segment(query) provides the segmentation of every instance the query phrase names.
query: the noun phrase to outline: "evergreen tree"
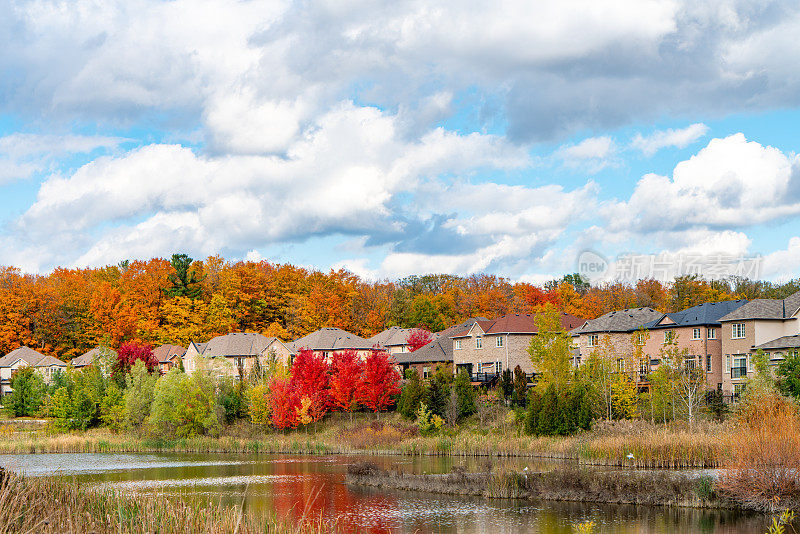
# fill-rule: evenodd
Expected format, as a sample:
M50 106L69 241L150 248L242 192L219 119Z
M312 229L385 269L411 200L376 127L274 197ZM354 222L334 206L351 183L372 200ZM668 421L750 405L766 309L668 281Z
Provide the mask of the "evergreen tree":
M168 278L173 286L164 290L169 297L186 297L194 300L200 298L202 290L201 283L205 277L198 278L196 272L189 270L194 259L185 254L173 254L170 262L175 270L175 273L171 273Z
M445 417L447 403L450 392L450 383L452 376L445 370L443 366L438 366L430 380L425 392L425 403L431 412L441 417Z
M418 373L415 369L406 369L405 374L406 382L402 389L401 395L398 404L398 411L405 417L409 419L414 419L424 396L424 391Z
M513 393L514 386L513 381L513 375L511 369L505 368L502 373L499 384L499 388L504 402L505 403L512 397Z
M787 354L784 360L780 362L777 368L777 384L780 391L786 395L796 398L800 398L800 354L794 352L790 354Z
M526 403L527 393L527 385L528 381L527 377L518 364L514 370L513 388L512 399L512 404L517 406L524 407Z
M45 390L45 385L39 373L30 367L23 367L15 372L11 379L12 392L5 402L7 408L10 413L16 417L35 415L41 406L43 401Z
M470 378L467 372L463 370L457 374L454 383L454 390L456 394L459 410L459 417L463 418L471 415L476 412L475 399L475 391L471 384Z

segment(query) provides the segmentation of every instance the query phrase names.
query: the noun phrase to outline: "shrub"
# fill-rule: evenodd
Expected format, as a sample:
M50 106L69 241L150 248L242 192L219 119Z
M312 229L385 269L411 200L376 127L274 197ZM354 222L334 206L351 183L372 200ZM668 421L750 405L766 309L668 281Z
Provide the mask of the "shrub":
M429 410L425 404L421 403L417 413L417 423L420 433L425 436L429 436L434 434L440 430L444 425L444 420L438 415Z
M106 389L106 392L101 402L100 410L102 422L110 429L115 432L122 430L127 416L123 391L112 381Z
M412 420L416 415L416 413L423 398L424 392L418 372L414 369L406 369L406 380L401 392L400 398L398 404L398 411L405 417Z
M476 412L475 399L475 391L471 384L470 378L467 372L463 370L457 374L454 383L454 390L457 397L459 413L460 418L468 417Z
M257 425L266 426L270 424L271 412L269 401L269 389L267 384L261 383L255 385L247 390L249 405L249 413L251 422Z
M188 437L206 434L219 434L220 426L216 410L216 401L213 384L200 373L195 373L191 376L174 369L158 380L150 414L147 421L149 427L152 431L165 437Z
M141 428L150 413L150 409L154 398L155 387L158 377L149 373L144 362L140 360L133 365L131 372L126 378L127 385L124 396L127 420L127 424L132 428L137 429Z
M218 384L217 402L221 406L224 419L227 424L231 424L237 419L241 419L247 416L247 412L248 408L247 403L247 393L244 380L234 380L230 378L223 378Z

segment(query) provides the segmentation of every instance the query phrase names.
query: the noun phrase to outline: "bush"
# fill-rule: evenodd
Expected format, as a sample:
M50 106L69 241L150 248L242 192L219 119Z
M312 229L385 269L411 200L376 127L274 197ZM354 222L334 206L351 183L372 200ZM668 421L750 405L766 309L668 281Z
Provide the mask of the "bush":
M51 396L50 405L50 413L57 419L54 423L57 428L67 430L79 429L83 430L101 423L101 404L106 392L106 380L96 366L89 366L81 370L75 370L64 373L58 382L59 386Z
M476 412L475 397L475 391L471 384L470 378L466 371L462 370L457 375L454 382L454 389L458 400L459 418L463 418L471 415Z
M429 436L438 432L444 425L444 420L438 415L429 410L425 404L426 403L421 403L417 412L417 423L420 433L424 436Z
M123 429L127 415L123 391L113 381L107 385L105 394L101 402L100 411L100 416L103 423L112 431L117 432Z
M45 384L39 373L30 367L24 367L14 372L11 381L12 392L4 403L8 411L15 417L32 416L36 414L43 403L45 391Z
M534 390L529 391L527 410L524 423L526 433L530 434L551 436L556 435L569 435L581 430L587 430L591 428L592 414L591 399L585 387L579 384L573 384L569 390L563 395L558 394L556 388L551 383L542 395Z
M416 413L423 398L424 393L418 372L414 369L407 369L405 373L406 381L402 389L398 405L398 411L405 417L409 419L416 417Z
M249 404L248 410L251 422L256 425L267 426L270 424L271 412L269 401L269 387L264 383L259 383L248 389L247 392Z
M213 384L199 372L189 376L174 368L158 380L151 411L148 420L148 426L154 432L166 437L188 437L206 434L219 435L220 425L216 410L216 401Z
M127 420L127 424L132 428L137 429L141 428L150 414L150 410L154 397L155 387L158 377L149 373L144 362L138 359L133 366L130 373L126 378L127 385L124 396Z
M248 403L248 398L244 380L234 380L230 378L226 378L219 381L218 386L217 402L222 408L224 420L227 424L231 424L237 419L241 419L247 417Z

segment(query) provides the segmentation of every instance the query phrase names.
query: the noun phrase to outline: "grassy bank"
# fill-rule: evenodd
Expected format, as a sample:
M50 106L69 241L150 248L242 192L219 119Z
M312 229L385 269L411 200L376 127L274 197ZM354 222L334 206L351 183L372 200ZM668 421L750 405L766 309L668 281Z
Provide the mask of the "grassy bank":
M335 531L335 526L323 525L319 519L302 519L296 524L283 523L271 518L258 518L242 513L241 508L198 505L156 496L122 494L108 489L85 488L74 482L58 478L28 478L2 473L0 487L0 534L11 533L56 533L137 534L141 533L178 534L189 532L202 532L208 534L224 534L231 533L246 534L263 533L286 534L308 534Z
M356 418L352 422L345 418L333 418L309 429L284 433L266 430L242 422L226 429L219 438L199 437L176 439L164 439L126 434L115 434L103 429L94 429L84 432L53 434L44 428L31 432L18 432L0 429L0 453L91 452L191 452L329 454L372 454L527 457L571 459L585 464L653 468L716 467L724 460L724 426L714 425L692 431L680 426L665 427L641 422L612 425L597 425L596 430L569 437L539 438L521 435L513 428L491 431L469 426L431 436L421 436L414 426L393 415L376 422L373 417Z
M583 469L572 467L539 473L524 473L512 470L503 470L487 473L468 473L462 470L455 470L447 475L429 474L409 474L396 471L387 471L369 463L363 462L349 467L347 475L347 483L351 484L435 493L534 500L543 500L665 506L677 506L703 508L743 508L744 504L722 496L711 479L706 477L695 478L664 471L637 472L605 471Z

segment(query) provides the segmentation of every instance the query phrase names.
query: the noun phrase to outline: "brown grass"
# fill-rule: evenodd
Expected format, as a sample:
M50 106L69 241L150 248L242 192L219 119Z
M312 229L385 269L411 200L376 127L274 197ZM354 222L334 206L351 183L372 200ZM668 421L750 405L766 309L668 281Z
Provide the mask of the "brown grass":
M720 478L720 486L730 497L751 507L771 511L800 506L800 416L797 405L792 401L775 394L764 393L749 401L736 418L736 430L729 435L725 443L730 452L730 459Z
M181 501L155 496L121 494L112 490L99 490L81 486L74 482L56 478L27 478L11 474L3 474L0 486L0 534L53 534L57 533L136 534L142 533L179 534L191 532L214 534L236 533L241 534L269 533L280 534L308 534L335 531L335 525L324 525L320 519L302 518L296 525L243 514L240 507L220 507L188 504Z

